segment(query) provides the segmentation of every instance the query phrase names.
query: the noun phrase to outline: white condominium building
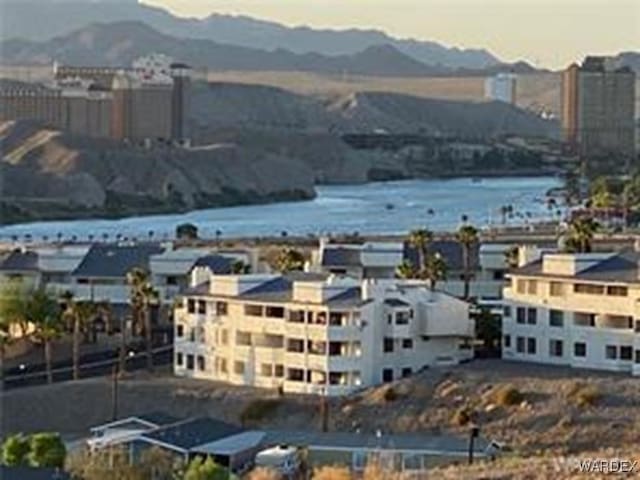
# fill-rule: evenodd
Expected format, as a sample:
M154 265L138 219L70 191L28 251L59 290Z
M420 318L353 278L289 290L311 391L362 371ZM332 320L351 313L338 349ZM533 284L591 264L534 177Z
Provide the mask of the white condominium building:
M504 291L505 313L503 317L503 358L509 359L605 370L629 372L640 376L640 308L638 301L640 297L640 254L634 252L576 254L546 253L541 257L517 269L510 274L511 283Z
M392 280L365 280L314 273L299 273L287 275L210 275L204 280L201 273L194 271L192 288L184 296L175 313L175 373L179 375L268 388L281 388L287 392L341 395L371 385L392 381L431 366L456 364L472 357L471 340L475 332L468 314L468 304L445 293L430 291L423 282Z

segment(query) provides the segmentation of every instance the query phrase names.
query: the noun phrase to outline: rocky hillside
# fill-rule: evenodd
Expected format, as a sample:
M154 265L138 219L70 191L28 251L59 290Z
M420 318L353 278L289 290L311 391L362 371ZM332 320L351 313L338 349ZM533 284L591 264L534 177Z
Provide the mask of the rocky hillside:
M193 91L191 120L196 130L206 127L211 130L227 127L295 131L343 133L370 133L376 130L385 130L391 133L415 133L485 139L508 134L531 136L557 137L558 127L556 123L544 120L529 112L501 102L472 102L431 99L396 93L380 92L359 92L335 96L331 98L301 95L275 87L216 82L212 83L195 83Z
M187 150L160 149L148 150L122 146L111 141L75 137L25 122L5 122L0 125L0 149L3 153L0 170L4 220L36 218L56 218L104 215L122 216L127 214L178 211L196 208L291 199L313 198L314 175L310 168L285 156L230 144L209 145Z

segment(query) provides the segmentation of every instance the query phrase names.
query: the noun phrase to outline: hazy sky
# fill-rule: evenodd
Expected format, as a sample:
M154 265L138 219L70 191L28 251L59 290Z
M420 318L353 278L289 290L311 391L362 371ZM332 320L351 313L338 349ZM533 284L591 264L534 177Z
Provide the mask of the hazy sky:
M316 27L345 28L353 27L382 29L395 36L434 40L449 46L486 48L506 61L525 59L540 66L557 68L580 59L587 53L601 54L614 53L624 50L640 50L640 0L140 0L147 4L166 7L178 15L203 17L213 12L242 14L292 25L304 24Z

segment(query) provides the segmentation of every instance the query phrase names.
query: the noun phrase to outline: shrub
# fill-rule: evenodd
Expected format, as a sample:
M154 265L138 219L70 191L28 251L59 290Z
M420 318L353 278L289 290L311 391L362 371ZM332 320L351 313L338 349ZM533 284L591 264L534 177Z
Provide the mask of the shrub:
M458 426L462 426L466 425L472 421L473 412L469 408L465 407L461 407L455 412L452 420L454 424Z
M313 473L312 480L352 480L351 474L348 468L341 466L323 466L325 467L316 468Z
M493 396L494 402L502 406L511 406L520 404L524 399L524 397L520 391L514 387L510 385L504 385L504 386L497 388Z
M600 391L595 386L591 386L578 383L574 383L571 388L568 394L568 398L579 407L585 407L597 405L601 399L602 395Z
M280 401L276 399L256 399L247 404L240 413L240 420L243 425L250 423L259 422L276 411L280 405Z
M29 439L21 434L8 436L2 446L2 463L9 466L17 466L28 464L27 457L30 451Z
M39 433L31 436L29 441L30 449L29 458L31 466L38 467L63 468L66 455L66 448L59 435L52 433Z
M386 388L383 394L384 401L389 403L394 401L398 399L398 394L394 388L393 387L390 387Z

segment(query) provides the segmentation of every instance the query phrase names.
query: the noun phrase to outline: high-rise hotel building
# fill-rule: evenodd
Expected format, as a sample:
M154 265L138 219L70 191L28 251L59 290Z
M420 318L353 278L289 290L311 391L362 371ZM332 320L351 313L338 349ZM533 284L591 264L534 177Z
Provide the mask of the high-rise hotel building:
M631 156L635 154L635 73L629 67L618 67L613 58L588 56L580 66L572 64L563 73L562 79L561 106L563 137L574 153L584 156L594 156L612 153Z

